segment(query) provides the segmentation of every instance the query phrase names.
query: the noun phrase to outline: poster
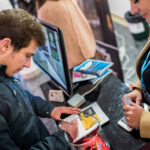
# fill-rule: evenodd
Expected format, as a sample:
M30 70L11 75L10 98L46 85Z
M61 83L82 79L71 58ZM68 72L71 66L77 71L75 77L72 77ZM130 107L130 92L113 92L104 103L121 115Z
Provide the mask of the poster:
M112 68L118 78L123 81L123 74L122 72L120 60L118 50L113 26L110 13L108 4L107 0L79 0L79 5L81 9L85 15L91 27L95 37L97 46L97 52L100 56L100 59L103 58L103 60L110 61L112 61L114 64Z

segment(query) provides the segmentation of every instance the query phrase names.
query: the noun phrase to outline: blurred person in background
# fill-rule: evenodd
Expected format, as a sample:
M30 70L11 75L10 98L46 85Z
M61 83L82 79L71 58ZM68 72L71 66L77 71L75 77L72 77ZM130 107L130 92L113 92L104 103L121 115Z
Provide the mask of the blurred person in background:
M67 55L68 60L69 68L73 68L76 65L78 65L87 59L95 56L96 49L96 45L94 37L92 31L88 22L78 5L77 0L36 0L37 16L40 19L44 21L59 27L62 31L63 33L64 39Z

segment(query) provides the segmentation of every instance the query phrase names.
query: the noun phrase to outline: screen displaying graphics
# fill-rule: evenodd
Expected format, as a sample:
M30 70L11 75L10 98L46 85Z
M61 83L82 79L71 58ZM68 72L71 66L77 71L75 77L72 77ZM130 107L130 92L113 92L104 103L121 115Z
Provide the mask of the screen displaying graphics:
M67 59L66 57L65 50L61 44L63 41L60 42L60 40L64 40L59 36L61 36L59 32L61 32L57 27L45 24L43 24L45 23L40 21L41 24L42 22L42 27L45 34L46 40L45 45L41 46L43 47L38 47L38 49L33 57L34 62L38 65L41 70L50 77L53 82L60 88L63 89L66 94L70 95L71 93L71 81L69 75L69 71L67 63Z

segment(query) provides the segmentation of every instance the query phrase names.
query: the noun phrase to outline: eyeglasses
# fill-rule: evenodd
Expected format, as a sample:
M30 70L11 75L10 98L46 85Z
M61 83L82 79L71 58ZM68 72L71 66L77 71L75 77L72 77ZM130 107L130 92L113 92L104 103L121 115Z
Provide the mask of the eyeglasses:
M134 0L134 3L138 3L140 1L138 0Z

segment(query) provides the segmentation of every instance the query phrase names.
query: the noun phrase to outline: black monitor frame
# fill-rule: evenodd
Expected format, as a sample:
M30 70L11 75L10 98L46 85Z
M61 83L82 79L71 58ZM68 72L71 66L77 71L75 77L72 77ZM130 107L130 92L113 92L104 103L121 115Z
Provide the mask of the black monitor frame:
M49 76L51 80L49 81L51 82L60 89L67 95L70 97L72 96L73 92L72 82L69 69L67 59L65 48L64 42L63 35L61 31L58 27L55 26L45 22L39 19L36 20L44 26L51 29L51 30L55 30L58 34L59 39L58 37L59 42L61 55L62 59L62 61L65 77L67 89L63 88L48 72L43 68L42 67L38 62L34 60L34 56L33 59L36 64L45 74Z

